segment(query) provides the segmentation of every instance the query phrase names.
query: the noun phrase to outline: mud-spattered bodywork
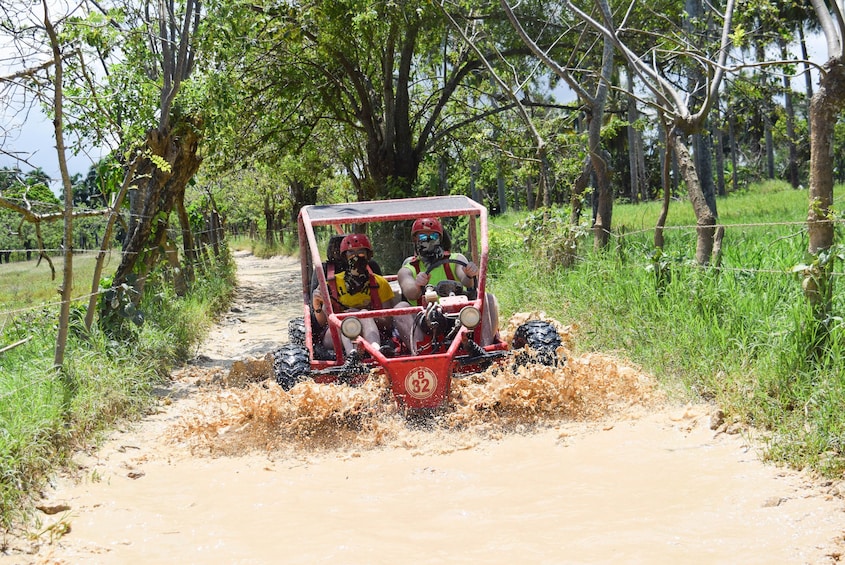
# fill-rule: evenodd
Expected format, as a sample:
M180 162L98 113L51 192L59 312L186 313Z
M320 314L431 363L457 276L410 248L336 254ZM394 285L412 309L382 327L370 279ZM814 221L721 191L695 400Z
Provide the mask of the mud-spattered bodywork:
M382 371L388 376L393 394L400 406L411 409L437 408L448 400L453 377L475 372L509 356L509 346L496 334L492 342L482 347L479 343L483 331L488 259L488 221L486 208L465 196L433 197L306 206L301 209L298 219L298 230L301 253L303 318L291 321L290 342L274 353L274 369L277 382L287 389L306 377L325 384L341 381L356 383L368 378L372 370ZM460 246L459 252L480 267L474 290L462 288L459 283L441 291L437 298L419 306L346 312L335 311L331 300L324 301L334 351L326 352L320 341L320 329L311 314L311 297L314 281L324 297L332 295L325 269L320 267L325 259L318 238L318 231L325 240L329 234L372 231L371 223L382 225L377 235L369 233L376 249L376 261L383 259L378 250L410 245L410 224L420 217L436 217L454 230L448 239ZM392 318L411 315L422 323L427 319L440 320L443 331L418 348L409 349L391 335L383 335L381 344L369 343L361 336L354 340L359 353L352 362L344 356L341 340L341 326L347 318ZM522 329L519 347L540 348L549 362L557 363L555 349L561 344L557 332L548 324ZM397 294L401 294L395 274L400 264L384 266L384 274ZM431 300L435 289L428 287L427 292ZM390 241L379 241L388 233ZM473 327L476 317L481 321Z

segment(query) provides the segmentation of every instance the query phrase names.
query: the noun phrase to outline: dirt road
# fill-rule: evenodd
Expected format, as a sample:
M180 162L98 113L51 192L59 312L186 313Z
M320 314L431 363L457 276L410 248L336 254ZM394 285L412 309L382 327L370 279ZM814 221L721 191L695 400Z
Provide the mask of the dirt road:
M824 485L804 475L762 464L752 444L728 425L712 421L712 407L675 405L665 400L648 377L610 356L574 356L561 374L484 375L456 386L455 410L431 427L411 427L394 410L383 383L371 382L361 387L302 384L287 393L270 382L259 383L263 362L233 363L260 357L286 340L287 319L298 314L298 262L283 257L265 261L240 253L238 260L240 290L232 311L216 327L191 366L175 372L157 414L113 435L99 450L78 454L76 477L57 477L43 504L42 526L9 546L0 563L101 564L232 563L502 563L834 563L840 560L845 530L845 507L835 484Z

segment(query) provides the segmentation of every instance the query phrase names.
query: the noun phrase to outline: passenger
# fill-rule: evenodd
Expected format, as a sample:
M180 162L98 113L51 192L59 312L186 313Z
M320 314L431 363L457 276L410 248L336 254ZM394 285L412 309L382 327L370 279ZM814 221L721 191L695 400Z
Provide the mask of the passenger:
M459 281L467 289L475 288L479 271L478 266L460 253L452 253L444 243L447 239L440 221L435 218L420 218L413 223L411 234L416 255L406 259L396 275L405 301L399 303L396 307L405 307L417 305L428 284L434 285L443 280ZM498 332L498 306L495 297L489 293L485 293L483 308L482 334L480 338L480 345L485 346L493 343ZM411 338L413 333L414 344L424 339L424 331L420 324L414 324L414 316L397 316L394 320L394 324L403 342L411 349ZM466 266L445 261L429 273L425 271L442 259L452 259L462 261Z
M330 237L327 247L326 261L322 261L322 267L327 281L333 280L336 273L346 270L346 260L340 250L341 243L347 234L335 234ZM369 266L373 273L377 275L383 275L379 265L376 261L371 259L369 262ZM314 289L318 286L318 279L316 273L316 266L311 278L310 290L313 294Z
M351 234L344 237L340 246L340 252L346 263L342 271L336 272L329 286L334 311L338 313L368 309L383 309L395 307L397 300L388 281L380 275L373 273L369 263L372 258L372 246L367 236L362 234ZM391 331L389 318L362 318L363 337L378 348L380 343L380 330L387 332ZM327 313L324 308L324 298L318 286L312 293L312 305L317 323L325 330L327 326ZM331 333L324 330L322 343L327 349L334 349ZM355 347L349 339L341 335L346 357Z

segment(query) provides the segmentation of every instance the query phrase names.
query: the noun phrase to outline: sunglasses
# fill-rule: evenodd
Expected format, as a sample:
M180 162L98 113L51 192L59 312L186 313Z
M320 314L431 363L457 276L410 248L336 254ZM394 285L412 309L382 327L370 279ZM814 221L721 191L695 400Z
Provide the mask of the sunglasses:
M360 256L364 257L368 255L368 250L364 248L360 248L362 249L354 249L348 250L345 252L347 257Z
M440 240L440 234L435 232L436 233L425 234L427 233L420 233L417 237L418 241L422 243L430 241L435 242Z

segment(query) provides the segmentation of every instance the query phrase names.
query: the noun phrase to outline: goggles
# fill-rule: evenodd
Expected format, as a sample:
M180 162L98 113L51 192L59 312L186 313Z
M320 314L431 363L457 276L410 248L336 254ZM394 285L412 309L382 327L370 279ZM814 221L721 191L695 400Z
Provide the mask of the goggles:
M440 234L435 232L430 234L424 233L419 233L417 236L417 240L422 243L428 242L429 241L436 242L440 240Z
M350 257L357 256L366 257L369 252L366 248L361 248L359 249L350 249L345 252L346 257Z

